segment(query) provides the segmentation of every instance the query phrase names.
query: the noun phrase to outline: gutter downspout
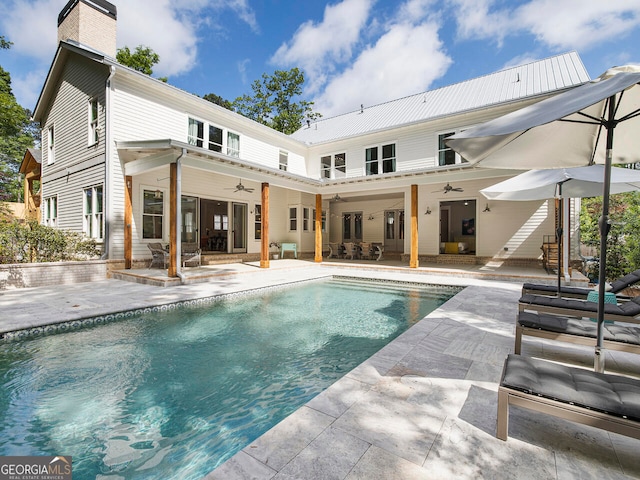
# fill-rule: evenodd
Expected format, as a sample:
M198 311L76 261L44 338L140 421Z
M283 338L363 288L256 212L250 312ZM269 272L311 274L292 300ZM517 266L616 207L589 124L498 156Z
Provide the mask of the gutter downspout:
M182 229L181 206L181 160L186 154L187 150L183 148L181 153L176 160L176 200L176 231L176 274L180 279L183 285L185 282L185 278L181 271L181 233Z
M110 72L105 84L105 172L105 176L103 197L106 201L104 205L104 217L105 221L103 243L104 250L101 259L105 260L109 258L110 232L111 194L111 137L111 81L117 71L113 64L110 68Z

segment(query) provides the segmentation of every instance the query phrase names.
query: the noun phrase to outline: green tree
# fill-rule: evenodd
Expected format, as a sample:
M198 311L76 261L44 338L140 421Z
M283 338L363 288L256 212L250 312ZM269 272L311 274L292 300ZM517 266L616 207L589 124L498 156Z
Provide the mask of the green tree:
M304 83L304 73L297 68L286 71L276 70L273 75L263 74L261 80L255 80L252 85L253 95L244 95L235 99L232 105L235 111L245 116L286 134L291 134L301 127L305 119L313 120L321 117L321 114L313 111L314 103L299 98L302 93L302 87Z
M0 200L7 201L20 201L22 189L19 167L22 159L27 148L32 147L38 138L38 133L37 125L30 120L31 112L19 105L11 89L11 75L0 66ZM6 41L5 37L0 37L0 48L7 49L11 47L11 42Z
M116 59L120 64L127 66L135 70L150 76L153 74L153 68L160 60L159 55L150 48L142 45L138 45L133 53L130 51L129 47L126 46L117 50ZM166 82L167 78L162 76L159 80Z
M617 278L633 270L640 268L640 239L637 234L640 228L640 191L610 195L610 229L607 241L607 254L606 279L611 280ZM581 204L580 228L581 242L594 248L599 253L600 239L600 233L598 222L602 212L602 197L583 198Z
M233 107L231 102L213 93L205 94L202 98L212 103L216 104L225 108L229 110L233 110Z

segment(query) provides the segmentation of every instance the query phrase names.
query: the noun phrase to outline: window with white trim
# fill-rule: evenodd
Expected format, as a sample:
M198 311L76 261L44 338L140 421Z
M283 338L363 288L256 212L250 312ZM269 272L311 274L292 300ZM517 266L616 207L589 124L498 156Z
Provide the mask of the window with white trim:
M461 156L452 149L445 144L445 139L455 134L457 132L449 132L445 133L438 134L438 165L441 166L452 165L462 163L466 163L467 161L461 158Z
M88 106L88 142L89 146L97 144L99 140L98 119L98 101L95 99L89 99Z
M396 171L396 147L394 143L377 146L366 148L365 153L365 175L376 175L382 173L391 173Z
M163 233L164 199L164 192L160 190L144 190L143 193L143 222L142 220L143 230L142 235L144 239L163 239Z
M48 128L47 141L47 154L48 152L47 160L47 164L53 164L55 161L55 141L54 126L52 125Z
M254 207L254 212L255 216L254 220L255 226L255 240L261 240L262 222L261 204L256 204Z
M203 147L204 143L204 122L198 120L190 117L188 123L188 143L195 146L199 147Z
M57 203L57 196L51 196L44 199L44 223L46 226L55 227L57 223L57 212L58 208Z
M346 177L346 153L337 153L337 154L322 156L321 159L321 178L333 179L344 178Z
M290 207L289 210L289 230L292 231L296 231L297 229L297 207Z
M303 231L309 231L310 229L310 209L307 207L303 207Z
M240 135L232 132L227 132L227 155L235 157L239 157L240 149Z
M226 214L214 214L214 230L228 231L228 215Z
M282 151L282 149L279 153L279 169L285 171L287 171L288 167L288 152L286 151Z
M99 240L103 240L103 186L101 185L96 186L84 189L83 196L84 196L83 231L88 237Z
M209 125L209 137L208 142L209 142L208 146L209 150L217 152L222 152L223 146L223 130L220 128L213 125Z

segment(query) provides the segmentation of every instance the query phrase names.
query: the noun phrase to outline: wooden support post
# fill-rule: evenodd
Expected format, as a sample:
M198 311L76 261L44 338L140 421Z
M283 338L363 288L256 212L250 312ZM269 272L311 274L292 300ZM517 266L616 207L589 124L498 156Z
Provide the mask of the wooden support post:
M410 254L410 268L416 268L419 266L418 253L418 222L417 218L418 210L418 185L411 185L411 231Z
M124 229L124 247L125 269L132 269L132 223L133 219L132 208L132 176L125 176L125 192Z
M262 215L261 222L262 233L261 236L261 249L260 268L270 268L269 249L269 183L262 183L261 188Z
M322 194L316 194L316 213L314 221L315 221L315 256L314 260L317 264L322 262L322 200Z
M177 277L176 251L177 247L177 238L178 234L177 229L177 203L179 200L177 197L177 163L170 163L170 210L169 214L170 232L169 257L168 277Z

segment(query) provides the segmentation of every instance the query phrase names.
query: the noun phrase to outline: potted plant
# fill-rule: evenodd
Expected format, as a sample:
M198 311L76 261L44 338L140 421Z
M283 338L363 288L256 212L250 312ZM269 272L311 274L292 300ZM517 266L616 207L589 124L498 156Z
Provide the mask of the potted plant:
M274 241L269 244L269 246L270 248L275 249L275 253L273 253L272 258L275 260L279 259L279 253L281 246L279 242Z

